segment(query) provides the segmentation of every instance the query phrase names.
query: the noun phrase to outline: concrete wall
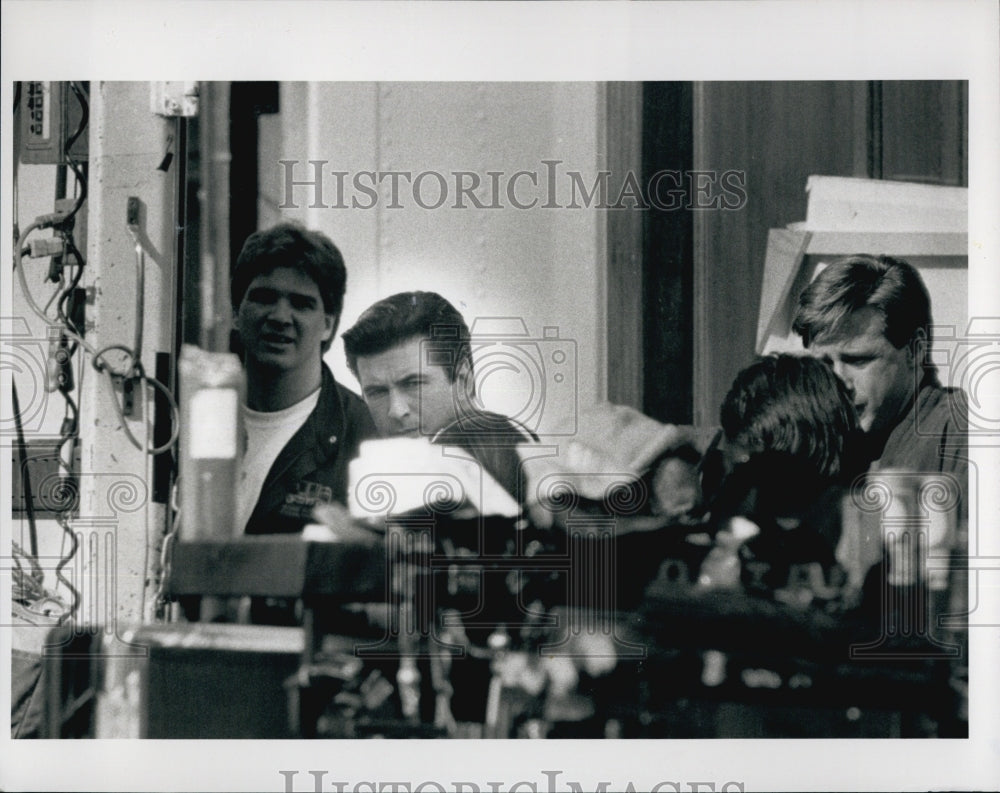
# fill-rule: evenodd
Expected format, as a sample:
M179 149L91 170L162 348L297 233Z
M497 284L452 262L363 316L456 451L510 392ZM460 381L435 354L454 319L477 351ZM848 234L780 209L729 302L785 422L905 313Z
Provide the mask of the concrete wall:
M94 297L88 308L88 341L95 350L119 343L132 348L137 321L136 302L142 299L142 347L139 358L149 376L154 376L156 352L171 352L175 320L174 173L158 169L174 132L174 121L151 113L149 82L92 82L91 101L88 266L83 282ZM126 623L151 614L155 583L149 574L157 567L164 526L164 506L153 502L151 458L133 444L125 432L126 425L140 445L152 447L152 388L133 417L119 420L106 377L89 376L81 392L81 512L76 524L88 546L83 561L89 578L110 583L110 588L87 581L94 591L87 617L89 621L107 625L113 616ZM130 196L140 199L139 236L145 250L143 290L139 295L135 244L126 227L126 206ZM108 358L119 368L121 358Z

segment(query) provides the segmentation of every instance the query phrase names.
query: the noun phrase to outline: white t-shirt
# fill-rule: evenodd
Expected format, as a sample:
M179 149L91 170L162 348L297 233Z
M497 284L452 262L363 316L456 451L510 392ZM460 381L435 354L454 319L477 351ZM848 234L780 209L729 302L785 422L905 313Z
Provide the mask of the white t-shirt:
M245 405L241 406L246 434L245 452L241 462L237 484L237 521L238 531L243 531L257 503L266 477L280 452L301 427L318 404L320 388L293 406L277 411L265 412L253 410Z

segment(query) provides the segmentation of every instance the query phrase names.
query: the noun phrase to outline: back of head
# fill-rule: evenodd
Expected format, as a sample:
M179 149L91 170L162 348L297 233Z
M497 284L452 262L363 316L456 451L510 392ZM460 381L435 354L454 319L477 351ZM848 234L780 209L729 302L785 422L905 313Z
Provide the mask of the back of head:
M820 488L837 481L847 481L858 472L857 447L858 419L846 387L825 363L809 356L775 355L762 358L738 374L722 404L720 418L727 442L746 450L752 463L768 460L767 468L774 473L780 470L784 476L790 473L807 489Z
M929 294L917 270L907 262L887 256L854 255L835 261L822 270L802 293L792 327L801 337L806 348L814 341L835 336L847 317L857 310L867 307L878 311L885 319L885 336L892 345L898 349L914 341L921 331L929 349L931 338L931 310ZM934 367L925 357L923 364L925 373L933 377Z
M322 297L325 313L339 317L341 312L346 285L346 270L341 253L331 240L320 232L309 230L295 223L281 223L271 228L255 232L248 237L237 259L231 282L231 300L234 310L238 309L251 282L258 276L280 268L294 269L308 275L316 284Z
M424 346L425 363L442 366L453 383L458 370L464 366L471 375L472 365L469 329L463 317L450 302L435 292L412 291L399 293L380 300L365 310L354 325L342 335L349 369L357 376L357 358L381 353L413 338L422 338L428 340Z

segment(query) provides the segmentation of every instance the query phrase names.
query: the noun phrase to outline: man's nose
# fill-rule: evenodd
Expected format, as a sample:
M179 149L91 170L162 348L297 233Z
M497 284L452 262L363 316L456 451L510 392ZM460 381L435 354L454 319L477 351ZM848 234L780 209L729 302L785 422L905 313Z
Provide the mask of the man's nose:
M389 416L394 419L401 419L407 417L411 411L410 401L406 395L400 391L392 390L390 393Z
M289 301L283 298L280 298L271 305L270 310L267 315L268 320L284 324L290 324L292 320L292 309Z
M847 387L847 388L853 392L853 383L848 368L840 361L834 360L831 365L835 374Z

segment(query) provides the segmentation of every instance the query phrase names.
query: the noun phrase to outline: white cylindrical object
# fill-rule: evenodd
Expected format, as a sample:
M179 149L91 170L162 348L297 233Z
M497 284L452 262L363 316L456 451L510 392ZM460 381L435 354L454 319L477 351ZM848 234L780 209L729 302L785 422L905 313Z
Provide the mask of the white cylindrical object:
M184 345L179 361L181 408L181 436L179 482L181 501L180 540L207 539L229 540L236 534L235 524L238 466L243 444L242 415L240 407L244 401L245 377L239 358L231 353L207 352L191 345Z

